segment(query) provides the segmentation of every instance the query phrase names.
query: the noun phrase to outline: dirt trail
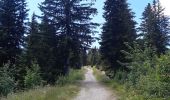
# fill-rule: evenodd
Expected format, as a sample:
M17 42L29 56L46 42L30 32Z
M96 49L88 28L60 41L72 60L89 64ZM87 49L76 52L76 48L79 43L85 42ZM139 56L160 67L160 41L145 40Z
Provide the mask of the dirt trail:
M82 83L82 87L80 92L76 98L73 100L116 100L116 97L111 93L113 92L111 92L98 82L97 81L93 74L93 70L91 68L87 68L86 67L87 71L85 75L85 79Z

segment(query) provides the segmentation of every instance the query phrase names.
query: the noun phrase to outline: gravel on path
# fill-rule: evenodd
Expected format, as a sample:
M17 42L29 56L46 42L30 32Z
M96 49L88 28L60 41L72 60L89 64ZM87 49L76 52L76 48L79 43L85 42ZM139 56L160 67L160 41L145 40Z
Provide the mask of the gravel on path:
M73 100L116 100L116 98L111 91L110 91L105 87L98 82L95 77L94 77L92 68L87 68L86 66L87 71L85 75L85 79L86 80L82 81L82 85L81 90L77 97Z

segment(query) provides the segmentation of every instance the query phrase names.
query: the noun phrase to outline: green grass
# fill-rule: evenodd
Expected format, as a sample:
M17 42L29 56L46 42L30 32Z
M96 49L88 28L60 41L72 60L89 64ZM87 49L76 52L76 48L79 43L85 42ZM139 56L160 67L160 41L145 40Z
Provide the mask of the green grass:
M150 96L148 99L148 94L141 94L137 92L139 92L138 89L132 88L128 88L128 90L126 84L122 84L114 80L110 79L99 70L95 68L93 68L94 74L97 80L100 82L104 85L110 88L117 96L118 100L170 100L168 97L168 99L158 98L152 98L154 97L150 98Z
M49 86L35 89L27 91L14 94L9 94L7 97L7 98L1 100L70 100L75 97L78 93L80 89L79 87L80 87L79 81L84 79L84 71L83 69L81 70L71 70L70 74L69 75L65 77L61 77L58 82L56 86Z
M114 80L108 78L105 74L100 74L103 73L99 70L95 68L93 68L94 74L97 80L106 86L112 89L112 90L117 96L118 100L145 100L143 96L137 94L135 90L130 90L129 88L128 92L125 86L125 85L119 83Z

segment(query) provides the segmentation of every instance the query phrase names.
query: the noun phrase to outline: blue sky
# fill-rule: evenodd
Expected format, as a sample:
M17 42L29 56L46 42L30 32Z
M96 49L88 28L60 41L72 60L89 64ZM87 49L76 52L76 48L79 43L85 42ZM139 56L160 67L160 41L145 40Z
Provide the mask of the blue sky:
M134 13L135 11L135 17L136 15L135 19L139 24L140 22L140 20L142 13L143 12L145 7L146 7L147 3L154 1L152 0L128 0L129 5L130 3L130 8L131 8ZM96 0L96 2L95 6L98 10L98 16L97 14L94 18L94 22L96 22L100 24L104 23L104 20L102 16L103 13L103 9L102 9L104 5L104 1L106 0ZM27 0L28 4L28 8L30 9L29 13L29 17L31 16L34 11L37 15L38 15L42 14L41 13L39 9L38 8L38 3L42 2L44 0ZM97 34L96 35L98 38L100 33L101 35L101 28L99 27L96 29L100 32ZM98 42L94 43L93 42L93 47L95 46L99 47L99 46ZM165 1L167 0L163 0L161 1Z

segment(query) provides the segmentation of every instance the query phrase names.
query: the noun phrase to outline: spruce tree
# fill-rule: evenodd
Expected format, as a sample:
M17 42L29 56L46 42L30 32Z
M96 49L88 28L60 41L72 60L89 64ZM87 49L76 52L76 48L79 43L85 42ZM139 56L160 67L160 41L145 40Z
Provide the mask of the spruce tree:
M58 50L57 52L58 48L58 38L55 32L56 32L56 28L54 26L49 20L49 18L45 15L44 15L40 25L40 33L41 39L40 44L41 48L40 46L40 52L38 57L38 61L40 64L41 70L43 73L43 78L48 82L52 84L55 83L56 78L60 75L62 74L62 70L61 66L58 66L58 64L60 64L58 57Z
M88 56L87 61L88 59L88 64L92 66L90 67L96 66L96 68L99 63L100 63L100 59L99 48L98 50L95 46L95 48L91 48L88 52Z
M104 24L102 29L103 29L102 35L101 36L101 40L100 45L101 43L100 51L102 56L103 62L104 60L108 67L107 68L103 68L107 71L113 71L113 72L118 69L123 68L119 62L125 62L126 60L124 56L121 52L121 50L123 50L127 49L124 43L127 42L130 44L134 41L135 41L136 37L135 24L137 23L132 19L134 18L134 14L129 7L127 0L106 0L105 2L104 9L105 13L104 11L103 17L104 17L106 22Z
M56 34L58 37L59 42L58 45L58 50L60 55L57 55L61 58L59 59L63 67L64 72L62 73L67 74L69 71L69 65L73 63L71 59L71 53L81 54L80 53L80 52L88 47L91 43L93 39L94 38L90 35L96 32L93 30L97 25L96 23L92 23L91 20L92 20L91 15L95 15L97 13L97 9L91 6L95 4L89 0L90 1L84 0L45 0L40 6L41 11L51 20L48 21L53 24L57 31L56 30ZM79 59L79 55L78 54L76 58L77 60ZM76 67L75 60L74 62L74 63ZM79 60L78 63L80 62Z
M87 66L87 50L89 49L84 47L81 51L81 65L83 66Z
M164 10L161 6L159 0L154 0L152 5L149 3L145 9L145 10L142 15L143 15L142 20L142 22L139 29L140 29L141 33L143 37L143 39L147 45L148 46L152 48L154 50L155 50L158 55L163 54L166 52L168 44L169 44L169 33L170 35L169 29L170 31L169 24L169 20L167 16L165 16L164 11Z
M57 40L58 39L56 33L55 34L56 29L53 24L48 20L50 20L48 16L47 18L47 15L43 15L41 18L41 23L38 23L36 19L38 17L34 14L33 14L31 23L30 24L30 30L28 38L27 56L28 64L29 65L30 65L32 61L36 60L40 67L40 69L43 80L47 81L47 83L52 84L54 84L58 76L62 74L62 69L58 60L60 58L57 54L57 49L59 49L57 45L58 45Z
M35 13L33 13L30 24L28 25L30 26L29 33L27 37L27 61L29 66L34 59L35 61L38 54L39 50L38 52L38 48L40 45L39 44L40 40L39 31L39 23L37 22Z
M6 62L10 61L12 65L13 64L17 61L16 60L21 52L22 51L21 48L23 42L23 38L25 31L25 25L24 27L25 22L24 22L27 16L27 12L25 0L1 0L0 3L0 33L1 31L0 40L0 52L1 50L0 57L0 65L4 64L2 63L8 63Z

